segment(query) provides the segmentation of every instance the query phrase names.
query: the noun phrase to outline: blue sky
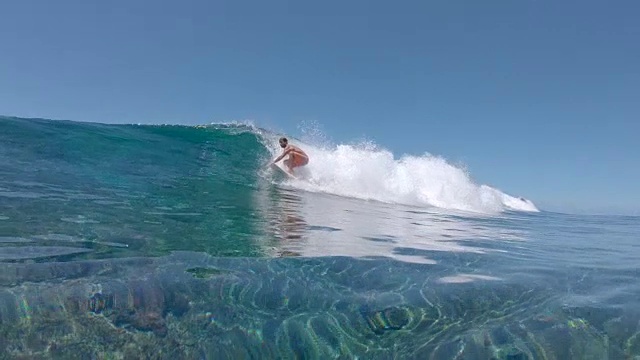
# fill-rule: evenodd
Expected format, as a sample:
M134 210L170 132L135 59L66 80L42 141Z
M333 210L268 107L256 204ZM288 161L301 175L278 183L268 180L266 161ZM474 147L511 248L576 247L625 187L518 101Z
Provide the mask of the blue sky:
M399 155L429 152L466 165L475 180L533 200L544 209L575 212L640 213L640 3L636 1L371 1L100 1L23 1L0 3L0 114L115 123L203 123L253 119L257 125L296 134L300 123L314 121L321 125L327 136L337 142L366 137Z

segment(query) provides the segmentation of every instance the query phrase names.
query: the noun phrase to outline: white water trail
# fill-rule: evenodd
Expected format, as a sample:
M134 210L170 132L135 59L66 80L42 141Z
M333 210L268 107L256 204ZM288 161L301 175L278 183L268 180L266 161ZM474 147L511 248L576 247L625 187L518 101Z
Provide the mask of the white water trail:
M309 165L295 170L302 180L288 180L287 185L308 191L328 193L340 196L417 206L432 206L440 208L483 213L496 213L507 210L535 212L539 211L531 201L522 198L511 196L489 186L475 184L466 171L449 163L443 158L427 154L420 156L405 155L397 159L390 151L380 148L369 142L352 145L348 144L328 145L326 139L317 145L312 145L312 141L303 142L289 137L289 142L302 148L310 157ZM278 145L278 134L261 135L273 157L277 156L282 151Z

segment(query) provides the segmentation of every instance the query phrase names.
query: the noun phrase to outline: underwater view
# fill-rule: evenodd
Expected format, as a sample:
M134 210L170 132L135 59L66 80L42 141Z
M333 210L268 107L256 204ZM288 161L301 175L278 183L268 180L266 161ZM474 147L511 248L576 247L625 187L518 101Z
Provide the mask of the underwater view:
M295 180L265 165L280 153L278 133L249 124L173 125L121 125L0 117L0 359L78 358L99 359L640 359L640 216L569 215L541 210L523 194L509 194L474 180L468 172L436 155L398 157L373 143L332 144L314 139L288 139L309 153L309 163Z

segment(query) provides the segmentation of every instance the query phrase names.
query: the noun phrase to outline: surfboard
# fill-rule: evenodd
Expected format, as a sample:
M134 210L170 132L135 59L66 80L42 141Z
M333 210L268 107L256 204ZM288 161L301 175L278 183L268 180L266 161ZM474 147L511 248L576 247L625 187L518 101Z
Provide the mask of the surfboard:
M277 163L273 164L272 162L271 167L273 168L277 171L281 173L289 178L293 179L297 179L299 178L291 174L285 170L284 165L279 164L281 163Z

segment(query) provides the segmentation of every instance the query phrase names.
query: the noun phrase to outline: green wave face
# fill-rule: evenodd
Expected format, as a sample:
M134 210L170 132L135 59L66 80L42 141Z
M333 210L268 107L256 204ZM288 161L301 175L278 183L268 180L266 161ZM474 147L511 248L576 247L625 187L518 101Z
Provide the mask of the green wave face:
M214 125L206 127L113 125L59 121L0 118L0 189L7 205L3 215L12 221L3 223L4 233L19 236L40 236L42 241L62 241L60 234L70 241L93 240L97 242L120 243L128 245L127 254L144 255L162 254L174 249L202 251L217 255L261 256L261 249L255 245L264 235L255 207L256 192L262 183L259 171L271 154L264 146L259 130L246 125ZM125 256L119 248L107 247L82 258Z

